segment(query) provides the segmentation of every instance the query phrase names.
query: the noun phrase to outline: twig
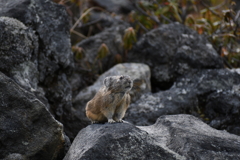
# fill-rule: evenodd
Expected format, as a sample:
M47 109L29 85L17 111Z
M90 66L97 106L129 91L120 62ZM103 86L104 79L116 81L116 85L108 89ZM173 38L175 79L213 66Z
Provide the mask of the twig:
M90 8L83 13L75 23L71 29L72 30L74 30L76 26L77 26L84 16L86 16L90 11L91 13L91 11L96 9L97 10L101 10L101 11L105 10L99 7L93 7L91 8Z
M225 5L225 3L226 5L228 0L225 0L225 1L218 5L210 8L214 9L218 9Z
M234 60L238 62L240 62L240 60L236 58L231 58Z
M81 38L85 38L83 39L87 38L87 37L80 33L74 30L71 30L71 33L73 33L81 37Z
M75 28L80 22L84 16L85 16L90 12L95 9L98 10L105 10L99 7L93 7L91 8L90 8L83 13L75 23L70 30L70 32L75 34L83 38L87 38L87 37L80 33L74 30Z
M168 18L162 14L160 16L165 20L169 22L170 23L172 23L172 21Z
M89 29L87 36L88 38L91 34L93 29L93 26L90 26Z
M225 65L230 69L232 69L233 68L231 64L227 62L229 61L225 60L227 59L223 57L222 59L223 59Z
M237 35L237 32L239 25L238 19L240 19L240 9L235 16L234 19L234 23L235 21L236 26L234 30L234 35L238 36Z
M137 10L138 11L142 14L148 17L152 20L158 24L161 24L157 17L153 15L153 16L147 14L138 4L136 0L131 1L133 0L130 0L130 1Z
M86 23L79 27L81 28L89 26L97 23L101 21L102 19L103 18L99 18L99 19Z
M79 15L82 15L86 6L85 0L78 0L78 3L82 5L79 5ZM82 2L81 3L81 1L82 1Z
M61 0L61 1L57 3L62 4L64 4L70 1L68 0Z
M202 1L200 1L201 4L208 9L215 15L219 17L221 17L217 12L213 10L214 7L210 8L212 7L210 7ZM215 7L215 8L216 8L217 7Z
M138 20L137 22L142 29L146 32L150 31L145 27L144 28L144 24L143 26Z

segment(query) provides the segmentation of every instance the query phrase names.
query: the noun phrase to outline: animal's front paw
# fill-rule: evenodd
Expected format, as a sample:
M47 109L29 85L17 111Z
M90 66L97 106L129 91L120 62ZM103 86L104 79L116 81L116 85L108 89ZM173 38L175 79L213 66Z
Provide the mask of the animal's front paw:
M117 122L112 119L108 119L108 123L114 123Z
M121 119L119 120L118 120L115 122L122 123L123 123L123 120Z
M92 121L92 124L98 124L100 122L96 121Z

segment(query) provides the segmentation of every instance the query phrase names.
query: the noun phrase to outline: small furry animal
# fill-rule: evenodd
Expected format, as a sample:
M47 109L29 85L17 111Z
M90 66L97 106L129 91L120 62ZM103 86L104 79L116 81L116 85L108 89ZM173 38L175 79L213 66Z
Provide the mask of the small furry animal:
M125 75L120 75L122 76L110 76L105 78L103 84L104 82L104 85L96 94L93 99L88 102L86 106L86 113L87 117L91 120L92 123L100 123L109 122L107 123L123 122L122 119L123 118L128 107L130 103L130 97L129 92L133 86L133 82L129 76Z

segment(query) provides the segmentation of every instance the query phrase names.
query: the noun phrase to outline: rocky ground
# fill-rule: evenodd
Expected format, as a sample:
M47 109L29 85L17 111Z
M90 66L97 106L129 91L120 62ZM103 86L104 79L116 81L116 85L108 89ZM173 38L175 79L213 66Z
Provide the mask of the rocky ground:
M80 42L77 46L83 48L86 56L81 61L74 61L74 56L71 50L68 15L64 7L49 0L14 0L10 1L0 0L0 159L7 160L31 160L54 159L58 160L97 159L222 159L240 159L240 69L226 69L221 58L205 37L179 23L166 24L150 31L140 37L128 54L126 63L116 64L115 57L122 52L123 35L125 30L132 25L118 20L108 20L107 27L101 32ZM91 99L102 84L103 79L107 76L129 74L135 82L131 92L132 102L126 114L124 123L90 125L90 121L86 118L84 109L87 101ZM78 69L87 63L93 65L97 72L103 72L92 85L89 85L86 73ZM107 44L110 53L100 61L101 67L94 62L99 46L103 43ZM125 1L121 3L113 4L116 8L110 6L109 10L113 9L119 12L132 10L132 6ZM102 5L101 1L95 1Z
M203 159L201 160L210 159L239 159L240 157L239 153L240 137L235 135L230 134L225 131L219 131L210 127L194 116L179 114L177 115L173 115L161 116L154 125L138 127L132 124L127 123L117 124L109 124L101 125L97 124L91 125L81 130L72 144L64 160L75 159L142 159L161 159L166 160Z

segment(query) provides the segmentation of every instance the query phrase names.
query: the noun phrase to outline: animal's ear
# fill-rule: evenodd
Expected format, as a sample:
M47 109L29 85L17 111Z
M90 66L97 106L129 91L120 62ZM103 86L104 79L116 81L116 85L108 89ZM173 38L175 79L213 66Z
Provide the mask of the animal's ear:
M104 80L104 85L108 88L110 85L111 77L106 77Z

